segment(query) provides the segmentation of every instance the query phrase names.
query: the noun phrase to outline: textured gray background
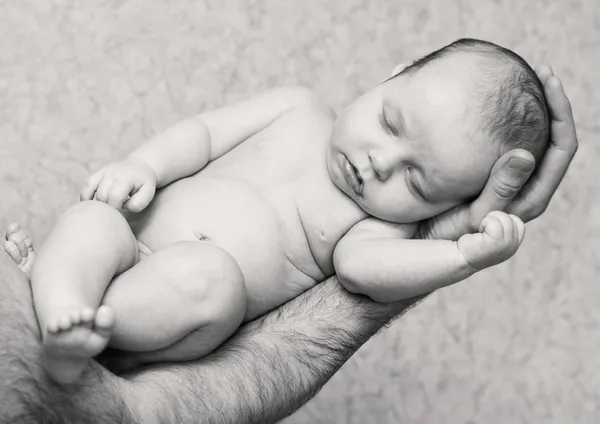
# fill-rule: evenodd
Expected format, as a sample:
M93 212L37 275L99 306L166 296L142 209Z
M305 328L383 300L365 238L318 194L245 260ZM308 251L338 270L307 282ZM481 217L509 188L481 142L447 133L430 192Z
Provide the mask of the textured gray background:
M599 250L600 228L600 111L595 90L600 84L600 2L596 0L563 1L387 0L292 1L76 0L0 0L0 226L16 219L31 227L39 243L46 236L58 214L77 200L78 187L90 171L125 154L155 132L182 117L280 85L301 84L312 88L338 108L385 77L396 62L409 60L462 36L485 38L515 50L532 63L549 62L563 80L573 104L581 146L568 175L545 215L528 226L526 240L514 260L438 293L361 349L310 404L286 423L595 423L600 421L600 319Z

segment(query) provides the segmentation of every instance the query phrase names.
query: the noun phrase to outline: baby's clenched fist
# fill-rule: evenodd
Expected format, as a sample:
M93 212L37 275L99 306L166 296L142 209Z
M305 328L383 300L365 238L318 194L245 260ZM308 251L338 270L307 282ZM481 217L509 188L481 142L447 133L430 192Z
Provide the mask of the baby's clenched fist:
M95 200L109 204L120 211L139 212L146 208L155 196L157 180L155 171L143 160L129 159L109 164L87 178L81 191L80 197L81 201L90 200Z
M523 240L525 232L525 225L521 219L514 215L510 215L499 211L495 211L490 213L482 220L479 233L463 235L457 242L458 249L464 257L467 263L475 272L494 265L504 262L515 254Z

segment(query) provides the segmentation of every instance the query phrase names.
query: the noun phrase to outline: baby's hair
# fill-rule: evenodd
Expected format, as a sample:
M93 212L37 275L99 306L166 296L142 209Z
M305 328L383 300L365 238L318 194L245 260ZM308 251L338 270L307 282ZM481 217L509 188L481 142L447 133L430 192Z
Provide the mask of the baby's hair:
M513 148L522 148L531 152L538 163L546 149L550 131L550 120L542 83L535 72L522 57L508 49L487 41L465 38L456 41L419 59L403 70L400 74L412 74L433 61L459 53L468 53L477 55L482 58L481 72L477 73L479 85L477 92L481 94L482 129L492 137L498 156Z

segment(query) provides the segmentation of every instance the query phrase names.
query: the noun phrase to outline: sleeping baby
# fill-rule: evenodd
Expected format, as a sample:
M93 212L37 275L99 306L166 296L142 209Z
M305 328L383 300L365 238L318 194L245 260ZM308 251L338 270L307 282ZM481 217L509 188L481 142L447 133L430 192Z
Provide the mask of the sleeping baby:
M338 117L311 92L301 88L276 89L240 103L206 112L181 121L138 148L122 161L111 163L89 177L81 191L81 200L60 218L41 249L35 253L27 233L15 225L8 229L5 250L30 277L35 308L42 333L46 371L57 383L77 382L88 361L109 346L127 352L140 363L193 360L207 354L228 339L241 324L268 312L335 274L348 290L386 303L427 293L465 279L477 271L505 261L515 253L524 237L525 226L517 217L498 211L484 217L478 233L465 235L457 240L413 240L420 222L475 198L483 189L495 160L514 147L528 150L539 160L545 151L549 133L549 119L541 82L524 60L511 51L485 41L461 39L422 58L355 100ZM515 167L526 165L513 158Z

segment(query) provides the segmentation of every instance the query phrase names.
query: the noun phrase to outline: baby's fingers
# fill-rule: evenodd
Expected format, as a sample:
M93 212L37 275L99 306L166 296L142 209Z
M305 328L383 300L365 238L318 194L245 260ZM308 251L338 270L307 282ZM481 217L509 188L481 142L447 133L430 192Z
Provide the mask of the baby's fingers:
M508 215L499 211L495 211L490 213L482 220L480 228L480 232L485 234L496 240L500 240L504 239L506 230L510 230L511 223L512 221Z
M458 240L458 248L464 256L469 264L476 270L480 270L501 263L513 256L518 249L523 239L525 231L525 225L518 217L509 215L503 212L496 211L488 214L481 223L480 232L476 234L469 234L465 235Z
M111 185L107 198L107 203L111 206L120 211L125 201L127 200L133 188L133 186L130 182L116 181Z
M516 237L519 245L521 244L524 238L526 228L525 224L518 216L511 214L509 214L509 216L512 220L513 221L516 233Z
M146 208L153 198L156 190L155 185L151 184L143 184L136 193L131 196L131 198L124 203L123 208L128 211L135 213L139 212Z
M104 203L108 203L108 199L110 191L114 181L113 179L108 177L104 177L100 183L96 191L95 196L95 200Z
M80 193L80 201L92 200L102 180L103 176L101 173L95 173L88 177L85 181Z
M514 215L510 215L499 211L495 211L488 214L481 223L480 231L499 243L503 244L508 248L513 247L517 248L523 240L525 232L525 225L521 219Z

